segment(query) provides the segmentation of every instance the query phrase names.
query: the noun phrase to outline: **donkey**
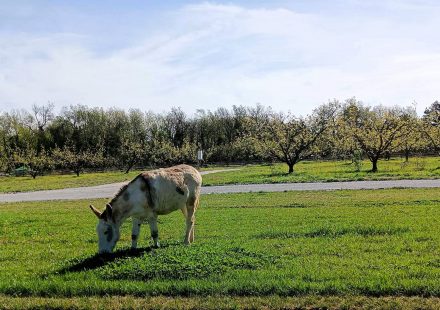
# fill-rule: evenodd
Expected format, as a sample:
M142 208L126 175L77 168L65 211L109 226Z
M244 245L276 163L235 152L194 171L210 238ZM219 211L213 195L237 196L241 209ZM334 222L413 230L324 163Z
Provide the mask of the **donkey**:
M98 253L111 253L120 237L120 226L127 218L132 217L132 228L131 245L132 249L136 249L141 225L144 220L148 221L154 246L159 248L157 219L158 215L164 215L180 209L186 219L186 230L183 242L188 245L194 241L194 232L195 212L199 204L202 177L196 169L187 165L179 165L173 167L144 172L140 174L130 182L122 187L110 202L106 206L102 213L91 204L90 207L99 220L96 228L98 236Z

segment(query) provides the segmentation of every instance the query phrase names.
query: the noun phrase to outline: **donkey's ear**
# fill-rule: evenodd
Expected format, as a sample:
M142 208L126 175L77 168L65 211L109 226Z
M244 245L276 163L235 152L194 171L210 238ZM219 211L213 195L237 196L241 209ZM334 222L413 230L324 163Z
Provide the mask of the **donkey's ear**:
M93 212L98 218L99 219L101 219L102 213L98 210L92 205L89 206L90 208Z
M110 204L106 204L106 208L105 211L108 219L109 217L109 220L112 216L112 206Z

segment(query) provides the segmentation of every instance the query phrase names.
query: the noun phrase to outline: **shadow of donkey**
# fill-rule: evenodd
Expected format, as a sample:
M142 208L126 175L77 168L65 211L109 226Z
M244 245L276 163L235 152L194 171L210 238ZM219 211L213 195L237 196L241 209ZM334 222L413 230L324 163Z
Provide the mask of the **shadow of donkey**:
M79 272L93 270L104 266L117 260L123 259L127 259L141 256L152 251L154 249L151 247L144 247L146 248L130 249L126 249L118 250L112 253L99 254L95 254L87 257L75 258L67 262L67 266L63 267L55 273L59 274L65 274L71 272Z

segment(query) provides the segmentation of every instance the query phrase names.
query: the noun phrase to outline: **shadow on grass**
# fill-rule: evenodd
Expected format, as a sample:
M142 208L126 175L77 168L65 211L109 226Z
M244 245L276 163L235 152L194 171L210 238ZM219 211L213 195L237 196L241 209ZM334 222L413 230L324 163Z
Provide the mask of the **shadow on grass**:
M275 171L271 171L271 174L270 172L269 177L285 177L283 178L292 177L298 177L303 176L306 174L302 172L293 171L295 172L290 173L286 171L287 169L285 170Z
M78 272L92 270L102 267L117 260L123 259L127 259L141 256L152 251L154 249L151 247L144 247L146 248L130 249L124 249L118 250L112 253L99 254L95 254L91 256L75 258L66 262L65 265L66 265L56 272L58 274L64 274L70 272ZM163 248L169 246L167 245L160 247Z

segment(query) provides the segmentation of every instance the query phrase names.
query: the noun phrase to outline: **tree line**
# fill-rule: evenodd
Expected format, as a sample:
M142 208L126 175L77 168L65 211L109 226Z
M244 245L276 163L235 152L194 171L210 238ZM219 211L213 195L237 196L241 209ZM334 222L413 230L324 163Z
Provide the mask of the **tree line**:
M65 106L57 116L54 111L54 104L34 105L31 110L14 110L0 114L0 169L5 173L12 173L23 166L34 177L52 170L73 171L78 175L86 169L118 168L128 172L135 166L166 166L181 163L195 164L197 160L197 150L203 150L205 162L218 163L269 161L278 161L286 163L289 173L293 173L295 164L305 159L320 158L355 158L365 156L371 161L373 172L378 170L378 160L396 153L403 154L407 161L411 154L440 154L440 104L437 100L429 106L420 118L413 107L402 107L368 106L353 97L342 102L334 100L319 106L308 116L298 116L292 113L275 112L269 107L257 105L251 107L234 106L230 109L220 108L214 111L199 110L193 115L189 115L180 108L173 108L167 113L145 112L135 108L130 110L93 108L82 105Z

